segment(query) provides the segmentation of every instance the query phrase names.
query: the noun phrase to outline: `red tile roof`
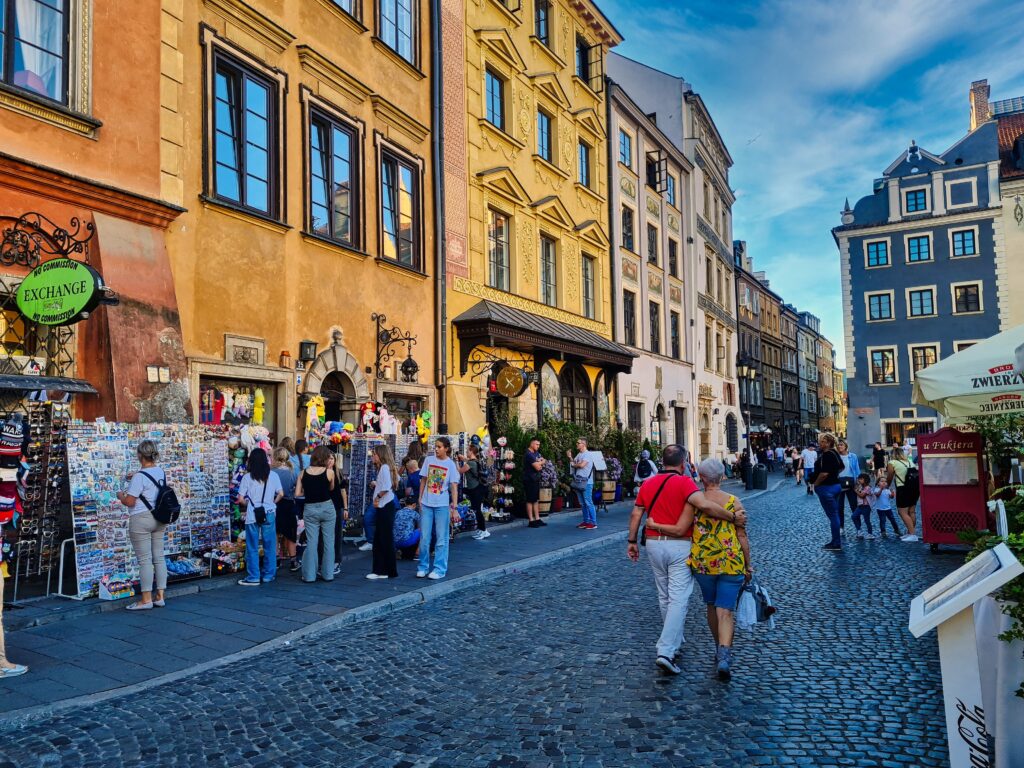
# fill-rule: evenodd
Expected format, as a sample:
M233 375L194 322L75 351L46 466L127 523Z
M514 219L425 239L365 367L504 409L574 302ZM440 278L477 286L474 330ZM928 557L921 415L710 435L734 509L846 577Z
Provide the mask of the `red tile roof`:
M1024 113L1017 113L1009 115L1002 116L997 119L999 150L1001 165L1001 179L1024 177L1024 169L1018 168L1013 156L1013 150L1015 142L1024 132Z

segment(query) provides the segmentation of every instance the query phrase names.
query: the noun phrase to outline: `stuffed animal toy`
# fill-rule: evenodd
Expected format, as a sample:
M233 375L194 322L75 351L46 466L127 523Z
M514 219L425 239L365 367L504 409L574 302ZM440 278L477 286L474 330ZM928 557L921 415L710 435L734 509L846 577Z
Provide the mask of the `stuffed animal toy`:
M429 411L423 411L418 415L416 421L417 431L421 444L427 445L431 432L431 427L432 413Z
M382 434L397 434L399 424L397 418L391 415L386 407L382 405L379 410L379 427Z
M269 439L269 430L265 427L261 425L249 426L249 429L255 442L255 447L264 450L268 455L268 457L272 455L273 448Z
M251 452L256 446L256 439L252 429L249 425L244 425L240 431L240 443L247 453Z
M257 388L254 393L252 419L253 423L262 425L264 420L266 398L262 388Z
M369 401L360 405L360 412L361 416L360 421L361 432L366 433L376 431L375 426L378 419L378 415L375 411L375 404Z

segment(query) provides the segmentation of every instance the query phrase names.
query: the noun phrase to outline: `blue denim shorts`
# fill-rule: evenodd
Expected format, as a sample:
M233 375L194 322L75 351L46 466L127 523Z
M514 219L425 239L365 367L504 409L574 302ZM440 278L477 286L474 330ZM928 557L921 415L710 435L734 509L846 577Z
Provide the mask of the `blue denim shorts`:
M693 575L701 591L703 599L706 604L735 611L738 603L739 594L744 582L744 575L704 574L693 573Z

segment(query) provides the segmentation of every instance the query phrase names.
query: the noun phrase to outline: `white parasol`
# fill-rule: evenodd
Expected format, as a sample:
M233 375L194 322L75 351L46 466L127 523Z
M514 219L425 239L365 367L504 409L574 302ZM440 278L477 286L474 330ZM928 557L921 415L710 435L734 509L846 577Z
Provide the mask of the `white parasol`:
M1024 372L1020 369L1024 358L1024 325L1020 325L976 344L916 373L912 399L915 404L929 406L950 419L963 419L976 416L1024 413Z

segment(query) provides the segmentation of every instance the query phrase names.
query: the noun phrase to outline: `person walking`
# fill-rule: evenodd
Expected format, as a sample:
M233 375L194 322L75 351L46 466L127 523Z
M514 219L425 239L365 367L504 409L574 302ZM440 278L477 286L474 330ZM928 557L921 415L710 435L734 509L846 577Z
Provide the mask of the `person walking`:
M302 580L307 583L315 582L318 574L325 581L332 581L334 577L334 537L337 516L332 499L332 493L335 480L334 465L335 457L326 446L317 446L310 458L310 465L299 476L296 487L296 496L304 496L304 519L307 542L302 561ZM319 553L321 536L323 540L323 557Z
M295 502L295 491L297 476L292 467L288 451L283 445L274 450L272 470L277 476L282 488L283 496L277 504L276 513L276 528L282 544L281 549L288 560L289 571L299 571L300 565L297 557L298 523Z
M638 492L639 489L646 480L658 473L657 465L651 459L651 452L645 449L641 451L638 461L636 463L633 480L634 486L634 492Z
M250 452L247 462L247 473L242 479L238 492L237 503L245 509L246 577L237 582L244 586L256 586L273 581L276 575L276 506L284 495L279 476L272 472L266 452L258 448ZM264 552L262 562L260 558L260 546Z
M805 473L805 469L803 461L802 454L795 445L794 445L791 451L792 463L793 461L794 474L796 478L796 485L799 486L803 484Z
M433 457L425 458L421 472L420 504L421 514L421 535L419 565L416 576L437 580L445 578L448 568L449 546L449 526L457 512L456 503L460 478L459 469L450 457L451 445L449 438L442 436L435 441L435 453ZM430 547L431 537L436 531L436 543L432 570Z
M662 452L663 470L640 488L630 519L626 556L635 563L639 561L639 533L642 523L645 528L646 548L657 590L663 625L656 646L655 664L666 673L676 675L682 672L675 659L685 639L685 623L687 604L693 588L692 573L687 562L691 551L691 530L696 509L715 518L728 519L741 525L746 523L745 513L728 511L702 493L692 479L683 473L686 451L681 445L669 444Z
M852 516L858 539L865 538L869 540L875 540L871 518L872 504L874 493L870 483L871 479L868 473L860 473L857 478L857 484L855 488L855 493L857 497L857 505ZM867 532L866 536L862 528L862 519Z
M533 528L543 527L547 525L540 517L539 507L540 485L540 473L547 461L540 453L540 439L535 437L530 440L524 456L523 469L523 481L528 521L528 527Z
M3 604L4 584L3 565L4 555L2 546L0 546L0 679L10 678L22 675L28 672L27 666L10 662L6 656L5 650L4 633L2 621L3 613Z
M365 577L371 580L397 578L396 549L394 540L395 498L394 490L398 483L398 474L393 455L388 445L382 444L374 447L371 457L377 472L373 498L374 506L376 510L372 562L372 571Z
M776 466L782 469L785 465L786 449L780 444L775 447L775 452Z
M824 432L819 435L820 455L816 458L813 473L813 485L809 480L809 485L816 494L830 524L831 539L822 549L833 552L842 552L840 517L839 508L843 501L839 475L844 467L843 460L837 450L837 441L834 435Z
M483 466L479 446L472 444L467 448L468 456L466 463L467 470L463 476L463 487L477 521L477 529L473 534L473 539L482 540L490 536L490 532L486 528L486 522L482 509L482 505L487 493L487 488L482 479L483 475Z
M840 473L839 478L842 491L841 502L839 506L841 531L845 536L845 506L849 505L851 516L857 511L858 502L857 489L857 479L861 473L858 456L850 451L847 442L840 438L837 442L837 449L844 463L843 469ZM857 530L860 530L860 525L856 524Z
M124 507L130 511L128 534L139 565L139 578L140 600L126 606L127 610L146 610L165 606L165 591L167 583L167 570L164 552L164 540L166 525L156 520L150 512L155 505L160 484L166 482L166 473L157 464L159 452L156 442L148 439L140 442L137 448L137 456L141 469L132 475L127 489L117 493L117 498ZM156 596L153 600L154 580Z
M902 447L895 447L893 451L893 457L888 465L886 479L889 485L895 488L895 496L897 511L907 530L900 540L904 542L916 542L920 540L916 533L916 508L920 493L916 475L916 466ZM915 470L912 474L911 469Z
M725 681L731 680L731 653L735 623L734 613L738 603L741 588L751 580L753 572L746 528L729 520L710 517L698 511L694 517L692 546L688 562L706 605L708 624L716 647L715 660L719 679ZM702 461L698 468L705 496L730 512L746 511L736 497L721 490L720 486L724 475L724 467L718 459L710 458Z
M576 527L585 530L597 530L597 522L596 509L593 498L594 476L594 464L589 452L586 438L580 437L576 443L577 454L573 457L571 451L566 451L572 471L572 487L580 501L583 521Z
M805 479L807 479L807 495L812 495L815 493L810 480L806 478L807 474L812 471L818 459L818 455L813 445L808 445L801 453L802 464L804 471Z

